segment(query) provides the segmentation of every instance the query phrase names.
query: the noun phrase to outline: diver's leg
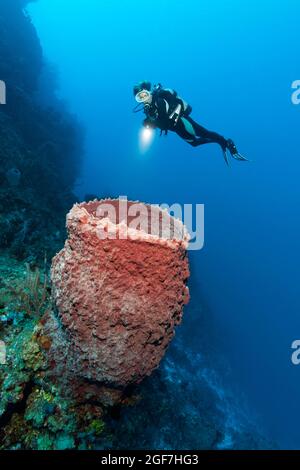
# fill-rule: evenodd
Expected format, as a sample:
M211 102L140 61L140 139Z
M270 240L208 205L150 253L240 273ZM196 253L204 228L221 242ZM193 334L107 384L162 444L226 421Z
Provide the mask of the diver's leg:
M231 139L226 139L221 135L215 132L208 130L194 121L191 117L188 116L184 118L193 128L197 137L207 141L202 143L216 143L220 145L222 149L224 158L226 163L228 164L228 160L226 151L228 150L230 154L234 159L242 161L249 161L239 153L235 144Z
M226 150L226 140L222 138L219 134L213 133L203 128L196 123L190 118L183 117L178 120L178 122L174 130L175 132L188 143L194 147L211 143L218 143L222 146L223 154L226 164L228 165L228 160Z
M184 118L180 118L177 123L173 130L184 140L191 145L195 147L206 144L212 142L208 139L203 137L197 137L196 132L192 124Z
M207 143L215 143L219 144L222 148L222 149L226 149L227 145L227 140L221 135L215 132L209 130L200 125L191 118L191 117L188 116L183 119L186 119L194 129L197 137L201 137L203 139L207 140Z
M198 147L199 146L209 144L213 142L211 140L200 137L195 137L195 139L193 141L187 142L194 147Z

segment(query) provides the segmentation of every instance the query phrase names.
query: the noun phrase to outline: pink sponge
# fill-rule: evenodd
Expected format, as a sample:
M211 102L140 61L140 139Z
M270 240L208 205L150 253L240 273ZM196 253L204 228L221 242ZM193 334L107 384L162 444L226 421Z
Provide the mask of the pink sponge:
M175 326L181 322L183 307L190 299L186 283L189 276L189 269L186 249L189 237L183 224L158 207L128 202L124 212L121 200L108 200L74 205L67 217L68 238L62 251L57 254L53 260L51 273L54 299L60 319L69 339L71 352L78 376L110 385L120 387L139 382L158 366L173 335ZM137 214L139 212L139 224L137 225Z

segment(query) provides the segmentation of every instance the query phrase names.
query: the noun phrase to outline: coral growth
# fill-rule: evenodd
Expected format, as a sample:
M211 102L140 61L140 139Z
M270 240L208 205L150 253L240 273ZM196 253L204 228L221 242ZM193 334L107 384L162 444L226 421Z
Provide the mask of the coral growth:
M103 420L103 409L100 404L76 403L71 397L65 399L59 377L53 377L51 373L52 365L49 361L48 352L51 346L51 338L45 335L43 324L43 316L48 314L50 295L48 289L44 290L44 282L37 281L37 273L28 272L28 267L6 256L0 255L0 338L6 346L6 364L0 365L0 448L9 449L62 449L79 447L88 448L105 437L105 426ZM20 299L28 297L28 284L34 293L41 291L41 298L38 294L38 303L26 303L26 314L20 309ZM35 308L40 305L39 313ZM9 283L10 289L6 289Z

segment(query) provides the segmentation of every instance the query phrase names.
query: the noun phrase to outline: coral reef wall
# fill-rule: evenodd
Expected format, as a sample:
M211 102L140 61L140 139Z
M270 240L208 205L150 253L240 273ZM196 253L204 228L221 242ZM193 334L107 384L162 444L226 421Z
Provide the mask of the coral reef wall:
M0 78L6 85L6 104L0 105L0 249L8 249L19 259L43 257L45 250L49 259L57 248L61 246L64 238L64 222L65 214L75 200L72 190L78 174L82 152L82 132L75 118L71 116L55 96L55 87L53 79L53 72L43 57L42 50L34 27L26 11L27 0L0 0Z
M188 346L182 327L178 328L176 336L160 366L153 374L136 387L131 387L122 396L119 390L96 386L95 382L82 379L72 383L67 380L72 370L62 367L58 374L59 362L70 356L61 329L61 324L50 310L50 293L42 272L25 270L24 262L0 253L0 339L6 343L7 365L0 365L0 449L35 449L42 450L83 449L109 449L113 450L140 449L257 449L274 448L273 443L268 442L261 436L256 423L249 423L248 416L240 406L236 397L223 388L215 371L207 367L207 359ZM201 321L202 312L197 310L197 321ZM188 321L192 312L188 311L186 320ZM4 279L10 289L3 285Z

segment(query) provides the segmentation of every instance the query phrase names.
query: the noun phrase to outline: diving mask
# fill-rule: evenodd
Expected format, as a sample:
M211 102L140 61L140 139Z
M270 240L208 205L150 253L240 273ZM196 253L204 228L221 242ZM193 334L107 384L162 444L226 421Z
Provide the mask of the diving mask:
M135 98L138 103L147 103L151 102L151 95L150 91L143 89L136 94Z

